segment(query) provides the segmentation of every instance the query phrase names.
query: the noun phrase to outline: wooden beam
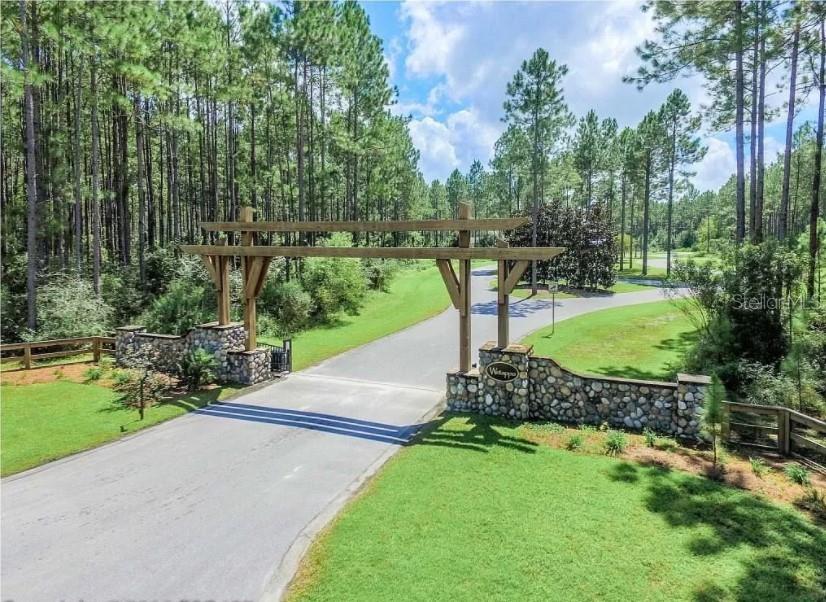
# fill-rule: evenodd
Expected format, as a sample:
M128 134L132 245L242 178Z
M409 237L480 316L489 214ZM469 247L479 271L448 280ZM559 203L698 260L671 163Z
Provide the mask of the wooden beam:
M258 284L258 280L263 263L263 257L250 257L244 256L242 260L242 268L244 291L244 322L246 334L245 348L248 352L257 348L257 313L255 291ZM255 239L255 233L249 229L253 224L253 207L246 206L239 209L239 221L243 227L241 229L241 245L245 247L253 246Z
M450 260L442 259L437 259L436 262L441 275L448 292L454 308L460 309L461 305L461 296L459 290L459 282L451 262Z
M497 327L498 334L497 339L497 343L500 348L508 347L509 342L509 292L506 288L506 282L508 275L508 262L504 260L498 261L497 280Z
M259 257L252 257L250 258L245 258L249 264L245 279L244 288L246 298L253 298L257 297L256 292L258 288L260 276L265 258Z
M263 263L259 277L253 296L256 298L259 296L262 289L266 281L267 272L272 260L271 256L263 258Z
M471 281L471 262L469 256L460 260L459 269L460 317L459 342L460 353L459 362L459 371L467 373L471 368ZM458 244L460 248L455 250L470 251L471 238L469 229L460 229L458 235ZM458 210L459 221L470 221L470 206L466 203L459 203ZM501 252L503 249L495 249Z
M182 245L181 250L186 253L201 255L252 257L332 257L355 258L418 259L448 259L467 260L480 259L521 261L540 260L549 260L565 251L564 247L516 247L506 248L484 247L467 248L451 247L321 247L299 246L247 246L193 245Z
M519 217L515 218L494 218L470 220L398 220L376 221L307 221L303 222L287 221L262 221L251 224L242 222L201 222L200 227L206 231L288 232L380 232L427 231L455 231L460 230L483 231L493 231L512 230L530 222L528 217Z
M507 277L504 282L503 291L504 294L509 295L513 290L521 277L530 265L530 261L518 260L514 266L510 269Z
M215 258L216 264L216 271L218 275L218 280L220 284L217 288L218 290L218 321L219 325L226 325L230 323L230 307L229 272L229 257L225 256L220 256Z

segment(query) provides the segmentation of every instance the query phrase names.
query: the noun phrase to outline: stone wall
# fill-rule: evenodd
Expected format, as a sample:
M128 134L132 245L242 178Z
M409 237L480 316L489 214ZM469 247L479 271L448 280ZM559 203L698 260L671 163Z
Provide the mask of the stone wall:
M696 437L699 432L698 410L702 403L710 380L706 377L680 374L676 383L637 380L578 374L565 369L551 359L531 355L531 348L520 345L511 345L503 349L490 342L479 350L479 368L466 373L454 372L447 374L447 407L454 411L467 411L522 420L548 420L579 424L607 424L614 427L634 429L650 428L658 432L683 437ZM500 367L512 372L513 379L505 383L490 376L488 367L499 362L506 364Z
M175 374L183 355L200 346L215 355L217 362L216 377L218 381L245 384L253 384L274 378L270 370L270 353L266 348L247 352L243 349L246 335L243 325L235 323L224 325L210 323L197 326L184 335L167 335L147 333L144 326L126 326L116 329L115 357L119 365L130 367L149 366L156 370Z

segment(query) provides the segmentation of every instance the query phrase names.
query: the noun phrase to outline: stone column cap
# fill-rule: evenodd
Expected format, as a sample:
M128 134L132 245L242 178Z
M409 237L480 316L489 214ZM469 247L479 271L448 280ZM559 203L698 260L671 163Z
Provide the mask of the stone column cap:
M222 330L240 327L243 327L243 323L237 322L230 322L229 324L221 325L216 321L198 325L193 328Z
M497 342L493 341L488 341L480 347L480 351L488 351L486 352L497 350L504 353L521 354L529 354L532 350L534 346L512 343L503 348L498 346Z
M680 383L698 384L703 385L707 385L711 384L711 377L703 375L694 375L690 374L678 373L677 376L677 382Z
M145 330L147 327L140 325L123 325L125 326L116 327L114 330L127 332L131 332L139 330Z

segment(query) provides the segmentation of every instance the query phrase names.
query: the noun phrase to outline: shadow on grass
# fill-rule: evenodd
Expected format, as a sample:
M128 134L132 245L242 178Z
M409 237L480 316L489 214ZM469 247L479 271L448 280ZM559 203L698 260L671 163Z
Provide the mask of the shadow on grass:
M425 445L443 447L486 453L493 447L499 446L525 453L536 453L537 443L518 437L503 434L497 427L509 430L513 428L514 423L501 419L472 414L451 414L451 416L431 421L410 444L415 445ZM449 420L462 421L461 427L451 428L443 428Z
M695 593L694 598L699 601L729 599L744 601L763 600L826 600L826 531L808 522L802 516L756 497L705 479L669 470L659 466L648 466L623 462L615 465L608 476L613 480L647 488L646 507L650 512L660 515L671 527L695 529L697 534L687 543L690 553L696 556L713 556L728 551L749 549L752 553L743 562L743 572L730 590L706 581Z

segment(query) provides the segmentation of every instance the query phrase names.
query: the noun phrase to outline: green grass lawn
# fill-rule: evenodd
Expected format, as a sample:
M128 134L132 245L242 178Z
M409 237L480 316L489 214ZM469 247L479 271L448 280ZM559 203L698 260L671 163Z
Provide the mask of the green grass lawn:
M635 259L634 261L633 268L626 268L622 270L618 270L617 274L619 278L634 278L652 280L662 280L666 278L666 269L649 265L647 274L644 277L641 272L642 268L642 259Z
M313 545L287 597L292 601L391 600L509 601L513 600L812 601L826 598L826 533L797 512L700 477L656 467L564 451L533 443L512 423L481 417L457 416L445 421L395 457Z
M144 421L140 421L136 410L126 410L115 405L116 393L102 386L59 380L53 382L23 385L3 385L0 389L3 403L0 407L1 469L3 477L119 438L126 434L183 414L232 393L234 388L219 388L181 396L147 410Z
M436 267L428 267L423 269L403 269L391 282L388 292L373 291L369 293L358 315L353 316L343 315L333 324L320 326L301 333L293 338L293 370L299 370L318 363L330 357L398 331L431 317L446 309L450 299ZM266 337L258 337L262 342L280 344L277 340Z
M522 298L528 298L530 297L542 299L565 299L578 298L596 295L606 295L617 294L647 290L651 290L651 286L629 282L621 281L616 283L608 289L583 290L579 289L569 289L561 288L554 294L548 291L544 284L540 284L540 288L535 296L533 296L530 284L521 284L516 287L511 294L511 296ZM497 290L497 282L494 278L490 283L490 290Z
M684 356L695 340L695 329L686 316L671 301L660 301L598 311L563 321L556 325L555 332L548 326L527 336L522 342L533 345L535 354L551 357L567 368L577 371L630 378L651 379L671 379Z

